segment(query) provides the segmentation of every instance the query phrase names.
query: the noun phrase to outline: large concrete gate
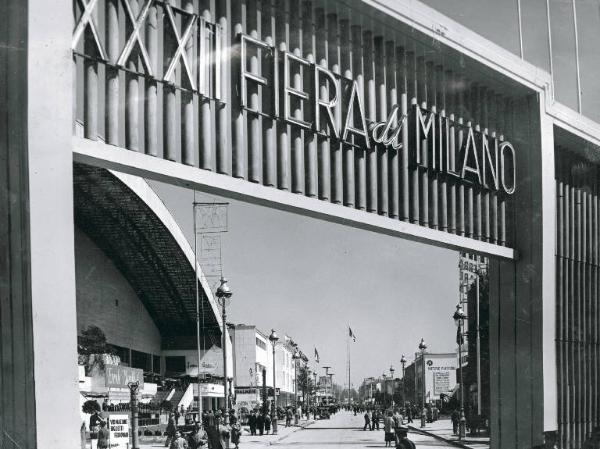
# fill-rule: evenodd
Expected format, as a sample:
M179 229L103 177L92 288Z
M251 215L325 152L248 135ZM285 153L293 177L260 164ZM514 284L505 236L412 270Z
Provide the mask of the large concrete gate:
M23 265L23 278L11 277L10 296L2 297L2 329L23 322L24 336L2 334L2 442L12 447L78 447L72 193L72 160L104 167L374 231L492 257L491 357L492 445L498 448L528 448L541 442L544 431L557 431L555 324L555 248L554 118L548 114L547 76L418 4L367 0L350 8L334 2L236 0L171 4L150 0L109 0L48 3L34 0L8 2L1 35L13 47L1 49L7 79L1 91L23 118L19 120L3 109L2 166L20 188L8 185L28 211L3 196L3 218L24 219L20 227L10 227L13 244L2 253ZM18 409L12 383L23 377L26 394ZM7 418L23 414L35 433L22 434L22 421ZM397 104L399 113L386 130L386 118ZM61 310L61 324L52 319L55 310ZM5 312L23 307L16 317ZM13 96L17 86L23 96ZM5 273L16 273L14 264Z

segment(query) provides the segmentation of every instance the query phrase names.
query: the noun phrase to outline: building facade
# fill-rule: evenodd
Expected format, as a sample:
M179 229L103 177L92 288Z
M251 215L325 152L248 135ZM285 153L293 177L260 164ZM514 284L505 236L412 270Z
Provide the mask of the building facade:
M275 364L275 386L277 393L278 406L293 405L296 390L293 354L295 350L292 340L286 336L275 344L275 359L273 359L273 346L267 335L260 331L254 325L238 324L231 327L233 340L236 406L251 409L258 407L263 403L263 385L266 385L268 398L272 396L273 382L273 368ZM263 371L265 380L263 384Z
M415 369L414 386L414 397L417 403L421 405L426 404L434 404L442 399L441 395L448 395L452 394L458 382L457 375L457 369L458 359L456 353L426 353L424 354L419 353L415 354L414 371Z

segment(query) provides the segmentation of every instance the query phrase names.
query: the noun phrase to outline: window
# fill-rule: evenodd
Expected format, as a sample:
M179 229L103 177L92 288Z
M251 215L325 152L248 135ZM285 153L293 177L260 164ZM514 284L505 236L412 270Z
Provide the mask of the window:
M256 338L256 346L257 346L266 351L267 347L266 348L266 343L257 337Z
M129 348L122 347L115 345L111 345L117 356L119 356L122 365L129 366L130 366L130 352Z
M165 359L165 374L176 374L185 373L186 369L186 361L185 356L166 356Z
M131 367L136 368L142 369L146 372L151 371L151 355L147 353L133 350L131 352L132 355L131 360Z
M552 55L554 74L553 74L556 99L565 105L575 110L578 110L577 74L576 69L577 64L575 48L575 36L573 6L571 1L550 1L550 10L552 45Z

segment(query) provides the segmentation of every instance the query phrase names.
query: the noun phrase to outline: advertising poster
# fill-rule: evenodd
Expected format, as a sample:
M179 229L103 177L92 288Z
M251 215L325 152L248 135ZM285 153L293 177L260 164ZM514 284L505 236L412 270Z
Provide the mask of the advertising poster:
M433 373L434 395L439 395L443 393L447 393L450 389L450 371L442 371Z
M110 448L121 449L129 449L129 431L130 427L129 418L130 420L129 414L112 414L109 419L110 444Z

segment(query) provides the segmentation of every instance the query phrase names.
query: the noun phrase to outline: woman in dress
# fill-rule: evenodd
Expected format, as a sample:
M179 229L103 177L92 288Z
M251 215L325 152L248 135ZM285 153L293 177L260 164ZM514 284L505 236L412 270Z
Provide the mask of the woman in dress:
M233 416L231 419L231 442L235 445L235 449L238 449L241 435L241 426L238 421L237 417Z
M393 416L392 411L388 411L386 416L384 420L384 427L385 439L386 447L391 447L393 442L395 446L395 429Z

